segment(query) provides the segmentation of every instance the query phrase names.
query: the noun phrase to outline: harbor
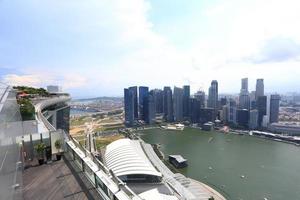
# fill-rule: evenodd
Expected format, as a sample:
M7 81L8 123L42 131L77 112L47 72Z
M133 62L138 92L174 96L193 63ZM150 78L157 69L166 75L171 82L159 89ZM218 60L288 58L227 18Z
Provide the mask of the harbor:
M159 143L160 149L165 155L179 154L188 160L188 167L177 169L185 176L195 180L201 182L219 192L227 199L241 199L245 200L260 199L270 199L274 200L291 199L297 199L300 195L300 188L299 184L300 176L297 172L300 167L300 157L299 159L300 150L298 146L275 141L245 134L237 134L229 133L225 134L212 131L208 132L186 127L183 131L175 132L159 129L155 129L140 131L140 135L143 140L148 143L155 144Z

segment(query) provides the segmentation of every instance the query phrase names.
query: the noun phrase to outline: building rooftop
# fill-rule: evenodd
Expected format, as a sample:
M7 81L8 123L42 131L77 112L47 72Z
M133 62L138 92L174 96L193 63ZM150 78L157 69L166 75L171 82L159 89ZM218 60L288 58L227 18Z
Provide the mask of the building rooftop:
M169 155L169 157L174 158L175 158L178 163L182 163L188 161L180 155Z
M138 140L120 139L110 144L106 147L105 158L106 166L114 172L116 176L131 175L141 174L145 175L149 175L161 177L163 175L157 171L146 156Z

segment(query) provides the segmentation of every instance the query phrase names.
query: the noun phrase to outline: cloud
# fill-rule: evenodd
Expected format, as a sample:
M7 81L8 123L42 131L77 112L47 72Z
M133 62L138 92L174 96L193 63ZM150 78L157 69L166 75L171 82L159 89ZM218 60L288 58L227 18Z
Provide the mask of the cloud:
M3 79L2 79L4 83L11 85L26 85L34 87L38 87L40 86L42 82L38 75L24 75L10 74L6 74L8 75L4 75Z
M293 40L289 38L273 38L275 39L267 40L264 45L260 50L258 54L245 59L256 64L267 63L279 62L283 62L293 60L299 60L300 54L300 44L297 43Z
M149 15L154 13L151 6L151 1L145 0L123 0L59 1L48 0L41 2L29 0L25 3L21 0L3 1L0 10L0 16L2 24L0 39L0 64L4 66L12 66L12 70L0 74L7 81L13 84L23 84L43 87L49 84L61 85L73 94L84 96L121 95L123 88L132 85L147 85L152 88L157 87L191 84L192 91L200 87L208 88L212 79L218 79L220 83L220 91L232 92L239 91L240 78L246 76L253 79L257 77L269 77L270 62L277 65L271 69L275 78L269 81L280 78L281 70L294 70L296 75L300 70L295 67L299 53L300 29L297 25L300 17L300 4L293 0L279 1L275 0L273 4L270 0L263 1L257 0L241 1L237 0L227 1L218 1L201 6L193 6L193 2L197 1L189 2L196 10L191 10L190 18L170 18L170 22L163 24L164 29L171 30L163 32L150 20ZM172 34L179 36L177 40L172 40ZM173 13L178 14L175 9ZM188 40L192 41L186 45ZM165 9L170 9L167 5ZM286 80L291 82L296 80Z
M77 88L85 87L89 85L89 84L86 77L76 74L56 75L51 74L39 73L35 73L31 74L25 74L21 75L15 74L7 74L2 77L2 81L7 84L12 85L22 85L34 87L45 87L48 85L58 85L63 87L63 90L67 90Z

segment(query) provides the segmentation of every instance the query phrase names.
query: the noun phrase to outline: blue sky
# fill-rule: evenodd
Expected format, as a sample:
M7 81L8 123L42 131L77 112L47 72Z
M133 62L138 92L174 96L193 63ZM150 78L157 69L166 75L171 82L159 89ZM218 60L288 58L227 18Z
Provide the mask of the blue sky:
M122 96L123 88L133 85L147 85L153 88L160 88L166 85L172 86L190 84L193 92L201 88L206 91L212 79L218 79L220 91L226 93L238 92L240 88L240 79L247 76L250 81L250 89L254 89L256 78L264 78L267 92L299 92L300 84L300 31L299 25L300 13L300 3L296 0L229 0L175 0L171 1L153 0L92 0L88 1L78 0L47 0L43 1L33 0L1 0L0 5L0 81L12 84L22 84L41 87L51 84L61 85L65 91L69 92L75 97L110 96Z

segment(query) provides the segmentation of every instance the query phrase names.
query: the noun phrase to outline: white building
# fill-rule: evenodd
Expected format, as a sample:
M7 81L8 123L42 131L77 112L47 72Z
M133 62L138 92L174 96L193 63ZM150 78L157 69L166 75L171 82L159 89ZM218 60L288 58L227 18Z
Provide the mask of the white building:
M56 85L51 85L47 86L47 91L50 93L58 93L62 92L61 87Z

